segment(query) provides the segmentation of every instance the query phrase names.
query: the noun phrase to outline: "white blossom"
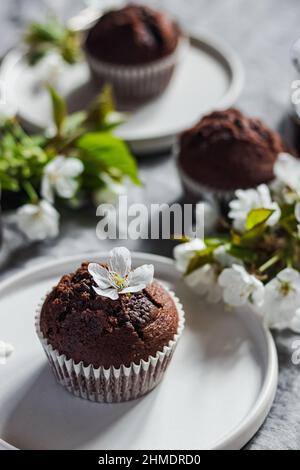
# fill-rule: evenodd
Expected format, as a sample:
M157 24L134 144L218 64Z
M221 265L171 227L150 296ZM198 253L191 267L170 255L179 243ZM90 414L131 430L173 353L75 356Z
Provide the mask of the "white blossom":
M264 295L264 285L256 277L248 273L243 266L238 265L234 265L230 268L225 268L219 277L219 284L223 289L223 298L225 303L231 306L236 307L250 303L256 306L260 306L262 304Z
M118 201L119 197L127 194L127 189L125 185L121 183L119 183L114 180L107 174L104 174L100 176L105 185L101 188L94 192L93 198L96 205L97 206L104 203L111 204L115 205Z
M175 247L173 252L176 264L177 269L181 272L185 272L191 260L196 253L196 251L205 249L205 242L201 239L196 238L186 243L180 243Z
M59 232L59 214L53 206L47 200L43 200L36 204L27 204L21 207L17 211L17 224L20 230L31 240L43 240L47 238L53 238L57 236Z
M83 164L79 159L71 157L66 157L62 155L58 155L45 166L42 180L41 191L42 197L52 203L54 202L54 198L55 192L62 198L70 199L74 196L78 188L78 182L76 179L84 170Z
M11 344L4 341L0 340L0 365L4 365L6 362L7 358L11 356L14 351L14 347Z
M287 153L280 153L275 163L274 168L274 173L277 181L288 188L293 191L298 195L300 195L300 161L291 155ZM278 187L280 188L280 184Z
M17 113L16 105L12 104L11 100L8 100L7 97L4 97L2 102L0 102L0 120L6 120L14 118ZM0 92L5 93L5 90L1 90L1 86L0 88Z
M62 57L56 52L49 52L43 59L40 63L38 69L38 77L40 85L45 86L45 84L50 84L56 88L59 88L59 81L63 72L66 67L66 64Z
M138 292L142 290L153 281L154 269L153 265L143 265L131 271L131 255L128 249L124 247L118 247L110 251L107 267L96 263L90 263L88 267L89 273L93 278L97 286L94 286L94 289L97 294L115 300L122 294Z
M247 218L248 215L252 209L257 209L261 208L274 210L274 212L267 221L267 225L272 226L278 222L281 214L280 208L277 202L272 201L269 189L264 183L255 189L239 190L235 191L236 198L229 203L230 211L228 215L233 221L234 228L239 231L244 231Z
M222 291L217 281L218 277L217 267L213 264L207 264L190 273L184 277L186 284L197 294L202 297L210 303L216 303L220 301L222 297Z
M299 312L300 298L300 273L292 268L286 268L277 274L265 287L265 299L261 309L266 325L271 328L282 329L289 328L299 332L300 320Z

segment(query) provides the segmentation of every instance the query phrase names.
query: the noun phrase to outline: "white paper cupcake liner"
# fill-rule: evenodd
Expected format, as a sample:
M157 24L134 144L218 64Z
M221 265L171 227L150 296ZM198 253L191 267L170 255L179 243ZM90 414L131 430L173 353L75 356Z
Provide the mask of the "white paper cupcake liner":
M235 198L235 190L222 190L205 185L195 181L188 175L184 171L180 166L178 166L181 180L183 186L187 193L196 198L200 199L204 199L210 201L216 201L220 203L228 203Z
M96 402L103 403L114 403L126 401L138 398L152 390L161 380L171 360L177 344L183 330L185 321L183 308L179 300L172 291L169 291L177 309L179 319L177 332L165 347L154 356L150 356L147 361L141 360L138 364L132 363L127 367L122 364L118 369L112 366L109 368L100 367L96 368L91 365L84 366L83 362L75 363L73 359L68 359L65 355L54 349L48 341L43 335L40 328L40 317L41 311L45 298L42 300L37 309L35 320L36 331L44 350L52 370L59 384L76 396Z
M169 83L174 71L176 65L178 64L185 54L189 44L188 39L184 37L180 41L175 51L167 57L146 65L128 66L115 65L103 62L93 56L86 50L85 51L87 61L94 79L99 86L103 86L104 83L110 83L113 87L115 93L118 98L125 100L132 100L137 101L152 98L162 93Z

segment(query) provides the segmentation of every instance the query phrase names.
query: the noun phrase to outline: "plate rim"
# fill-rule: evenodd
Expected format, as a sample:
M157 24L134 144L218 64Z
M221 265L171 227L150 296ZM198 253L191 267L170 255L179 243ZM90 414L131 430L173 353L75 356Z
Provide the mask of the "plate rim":
M267 357L266 374L256 403L250 411L236 427L229 431L227 435L220 439L210 447L210 450L239 450L250 441L250 440L260 428L267 416L273 403L277 389L278 379L278 357L274 340L270 332L253 313L253 319L260 327L266 342L267 350ZM20 272L15 273L0 281L0 295L8 287L12 284L30 276L37 274L51 268L73 262L79 262L86 257L103 258L107 256L109 250L97 251L93 250L52 260L39 262L33 266L26 268ZM132 259L147 262L159 263L174 268L174 260L168 257L144 252L132 251ZM11 444L0 437L0 450L19 450ZM176 272L175 277L180 278L180 273Z
M227 90L218 103L205 111L205 115L214 109L224 109L232 105L239 96L243 88L245 80L245 69L239 56L229 44L225 43L217 36L201 30L195 31L192 30L186 33L192 47L206 49L210 55L223 64L231 76L231 80ZM170 147L174 138L180 133L185 130L180 126L167 133L149 135L143 138L125 138L127 143L138 150L138 153L151 153L151 151L156 151L160 148ZM10 74L11 63L23 59L26 50L21 45L10 49L4 56L0 65L0 79L3 79L7 73ZM43 128L21 116L20 116L27 127L39 131ZM17 110L19 105L13 103ZM153 144L153 150L151 150ZM203 115L202 113L199 118Z

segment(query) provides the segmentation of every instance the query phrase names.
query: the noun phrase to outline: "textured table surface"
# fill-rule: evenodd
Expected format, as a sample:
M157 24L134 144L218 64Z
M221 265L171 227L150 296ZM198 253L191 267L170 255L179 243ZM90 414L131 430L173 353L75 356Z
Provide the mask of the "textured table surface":
M245 0L149 0L144 3L166 9L177 15L184 26L196 32L205 31L216 35L231 45L239 54L245 67L246 77L245 87L237 104L244 111L262 118L272 127L280 127L287 113L291 70L289 64L289 47L299 34L299 23L300 9L299 0L262 0L256 3ZM291 363L292 343L297 337L289 333L284 333L276 336L280 367L279 384L275 401L270 413L263 426L247 446L248 449L300 449L300 368ZM104 250L112 246L113 242L102 242L96 239L95 230L97 220L94 213L87 213L80 216L68 216L64 218L60 237L56 241L34 246L22 245L19 239L6 229L6 238L10 238L5 247L5 255L9 255L7 261L1 269L0 278L46 259L52 259L70 254L93 250ZM4 54L6 50L17 42L24 23L45 13L49 4L60 15L65 16L78 11L83 3L77 0L70 1L60 0L1 0L0 5L0 55ZM145 184L143 190L134 190L130 195L133 200L149 202L173 202L181 199L181 190L172 155L160 155L139 161L141 176ZM170 256L172 248L171 243L166 241L140 241L128 243L128 248Z

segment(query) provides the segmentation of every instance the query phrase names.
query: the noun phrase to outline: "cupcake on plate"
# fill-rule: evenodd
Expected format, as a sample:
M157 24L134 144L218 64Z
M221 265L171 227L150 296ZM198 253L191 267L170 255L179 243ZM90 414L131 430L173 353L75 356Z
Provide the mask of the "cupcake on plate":
M176 65L182 55L187 43L178 25L166 14L152 9L148 7L130 4L119 10L110 11L103 15L89 31L86 38L84 47L88 64L96 82L100 87L106 82L111 83L117 97L127 100L143 100L152 98L162 93L169 83Z
M160 382L171 359L184 325L184 313L177 298L157 281L153 279L153 265L144 265L132 271L130 252L125 248L115 248L109 254L108 264L85 263L74 273L65 275L38 308L36 319L36 329L52 369L59 383L75 395L97 402L119 402L137 398L150 391Z
M223 111L216 111L204 117L193 127L182 134L179 144L178 166L183 185L188 196L193 200L210 197L226 200L231 199L236 189L255 187L262 183L267 183L274 179L273 167L279 153L287 150L279 134L266 126L261 120L248 117L237 109L228 109Z

